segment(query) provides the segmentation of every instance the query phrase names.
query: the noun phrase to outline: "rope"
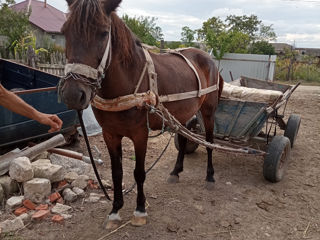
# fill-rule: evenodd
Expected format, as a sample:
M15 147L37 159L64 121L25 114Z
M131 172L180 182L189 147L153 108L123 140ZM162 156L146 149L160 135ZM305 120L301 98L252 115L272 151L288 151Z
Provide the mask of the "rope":
M82 118L82 114L79 110L78 112L78 115L83 134L86 144L90 159L97 179L101 189L102 189L107 199L111 201L111 200L104 186L103 185L99 174L95 163L93 157L90 145L86 131L84 123ZM159 156L154 163L150 166L146 172L147 175L155 166L160 160L166 151L170 144L173 134L171 133L167 144ZM136 183L135 182L129 189L124 192L124 195L126 195L133 191L136 185Z
M197 134L190 131L185 127L172 115L170 113L167 108L165 108L161 103L156 107L147 104L146 107L163 119L165 123L170 129L176 133L178 133L189 140L201 145L202 145L208 148L223 152L235 153L248 155L252 154L264 156L265 152L250 148L234 148L226 146L222 146L218 144L210 143L201 138L201 136Z
M149 112L152 114L154 114L156 111L156 107L155 109L152 105L152 107L150 107L150 111L149 111L147 111L147 124L148 134L153 130L150 127L149 116ZM149 134L148 138L155 138L163 134L164 134L165 130L165 118L162 112L161 111L162 117L161 115L162 121L162 128L160 133L153 136L150 136Z
M174 133L170 133L170 137L166 146L161 153L154 163L150 166L146 172L147 175L156 165L160 160L166 151L168 147L170 144L173 134ZM129 189L124 192L124 195L126 195L133 191L134 187L135 189L136 183L134 183Z
M89 142L85 127L83 120L81 111L77 111L78 115L78 116L82 130L83 134L86 144L88 152L90 157L91 163L93 167L95 174L101 189L103 190L104 194L105 195L107 199L111 201L111 200L104 186L103 185L100 177L95 163L93 157Z

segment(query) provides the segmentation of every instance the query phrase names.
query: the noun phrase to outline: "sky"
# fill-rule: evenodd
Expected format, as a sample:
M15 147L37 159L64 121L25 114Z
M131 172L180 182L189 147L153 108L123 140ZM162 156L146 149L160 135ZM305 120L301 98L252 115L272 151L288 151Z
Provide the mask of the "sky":
M132 0L123 0L118 10L118 14L121 16L125 13L132 17L137 16L149 16L157 18L156 24L161 27L166 41L180 40L182 27L187 26L193 29L197 29L201 28L203 22L212 17L219 17L223 20L227 16L232 14L237 15L257 15L259 19L266 25L272 25L277 35L277 42L284 42L298 47L311 48L320 48L320 0L222 0ZM49 4L65 12L69 11L65 0L46 0ZM17 3L23 0L16 0Z

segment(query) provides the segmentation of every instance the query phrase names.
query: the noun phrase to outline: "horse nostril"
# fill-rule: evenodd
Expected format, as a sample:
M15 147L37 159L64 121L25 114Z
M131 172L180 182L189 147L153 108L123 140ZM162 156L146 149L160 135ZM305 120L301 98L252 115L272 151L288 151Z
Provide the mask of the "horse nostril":
M84 104L86 100L86 95L84 91L81 91L80 94L81 94L80 101L81 104Z

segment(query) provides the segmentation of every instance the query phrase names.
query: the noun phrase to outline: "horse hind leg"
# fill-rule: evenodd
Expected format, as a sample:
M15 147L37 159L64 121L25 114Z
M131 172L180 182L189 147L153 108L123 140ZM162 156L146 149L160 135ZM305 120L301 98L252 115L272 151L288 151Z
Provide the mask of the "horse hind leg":
M121 143L122 137L118 136L112 136L104 132L103 135L108 148L109 153L111 161L112 175L113 182L114 188L114 196L113 207L104 224L104 227L109 230L119 227L121 223L121 219L119 214L119 210L123 207L124 201L123 202L122 185L123 174L122 163L122 150Z
M201 111L204 123L206 135L206 141L212 143L213 143L214 120L214 107L210 106L206 106L204 105L201 109ZM209 190L213 190L214 186L215 179L214 178L214 170L213 165L212 154L213 150L209 148L206 148L207 152L207 170L206 181L206 185L205 187Z
M137 184L137 206L135 212L134 210L134 215L131 221L132 226L141 226L146 225L147 221L147 214L145 206L146 199L145 197L143 185L146 178L145 165L145 160L147 145L148 135L147 131L136 131L140 133L141 134L136 135L133 140L135 150L136 160L136 164L135 168L134 173L135 180Z
M179 133L178 135L178 140L179 150L176 163L175 166L168 179L168 183L174 184L179 182L179 172L180 174L183 170L183 167L185 152L187 141L187 139L181 135Z

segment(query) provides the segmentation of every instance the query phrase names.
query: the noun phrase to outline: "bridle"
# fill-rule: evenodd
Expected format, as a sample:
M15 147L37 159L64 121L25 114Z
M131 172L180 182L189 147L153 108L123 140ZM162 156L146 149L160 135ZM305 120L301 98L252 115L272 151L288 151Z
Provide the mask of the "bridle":
M58 98L61 102L62 90L64 85L67 80L72 79L82 83L92 88L93 92L91 96L91 100L96 96L97 90L101 88L102 81L105 77L105 72L109 67L111 63L112 57L112 50L111 29L111 25L108 33L109 37L105 51L102 59L99 65L96 69L90 66L83 64L78 63L66 64L65 69L65 77L60 79L58 86ZM111 201L111 200L102 182L96 166L94 161L89 142L84 123L82 117L82 111L78 110L77 112L87 148L94 171L99 184L105 195L107 199Z
M76 80L92 88L93 91L92 98L96 95L97 90L101 88L102 81L105 77L105 72L109 67L111 63L112 57L112 48L111 29L111 25L110 27L108 35L109 36L106 48L104 54L100 63L98 67L96 68L83 64L79 63L74 63L66 64L65 69L65 76L60 79L58 86L58 95L61 96L63 87L66 81L70 79Z

